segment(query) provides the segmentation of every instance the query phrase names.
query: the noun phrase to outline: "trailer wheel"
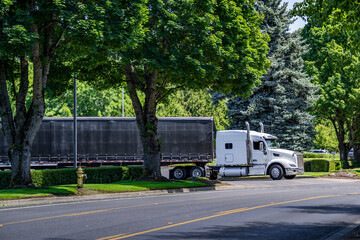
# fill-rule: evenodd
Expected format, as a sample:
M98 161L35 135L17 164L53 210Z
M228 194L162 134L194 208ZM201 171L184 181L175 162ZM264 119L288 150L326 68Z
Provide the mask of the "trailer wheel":
M285 175L284 178L287 179L293 179L297 176L295 175L287 175L289 176Z
M203 167L195 166L196 167L192 167L190 171L190 176L193 178L204 177L205 175L205 171Z
M269 170L269 172L271 179L275 180L279 180L283 178L284 174L284 172L281 166L277 164L276 164L272 166L271 166Z
M175 167L173 171L174 179L179 180L187 179L185 178L187 177L186 174L187 176L186 169L184 167Z

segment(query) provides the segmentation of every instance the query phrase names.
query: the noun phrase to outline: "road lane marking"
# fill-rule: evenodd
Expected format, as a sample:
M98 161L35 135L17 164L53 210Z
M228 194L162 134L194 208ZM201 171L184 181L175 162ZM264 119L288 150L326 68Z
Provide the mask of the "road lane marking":
M131 208L147 206L151 206L154 205L154 206L162 204L175 203L184 202L195 201L208 200L212 199L225 198L224 196L220 197L217 197L201 198L190 200L179 200L169 201L163 202L151 203L136 205L114 208L99 210L85 212L66 214L46 217L17 221L5 223L0 224L0 228L2 226L15 224L31 222L45 220L59 218L66 217L79 216L83 215L99 213L111 211L116 210Z
M305 201L317 199L336 197L351 195L359 195L360 193L347 193L349 194L329 195L305 198L275 203L273 203L257 206L247 208L243 208L235 209L227 211L219 212L209 216L178 223L157 228L151 229L144 231L120 236L116 235L107 237L107 239L112 240L116 240L123 239L148 233L166 229L191 223L197 222L217 217L243 212L256 209L263 208L271 206L281 205L285 204L290 203ZM96 239L99 240L101 239Z
M121 234L115 235L114 236L106 237L98 239L99 240L105 240L110 239L114 237L117 237L122 236L127 234L125 233Z

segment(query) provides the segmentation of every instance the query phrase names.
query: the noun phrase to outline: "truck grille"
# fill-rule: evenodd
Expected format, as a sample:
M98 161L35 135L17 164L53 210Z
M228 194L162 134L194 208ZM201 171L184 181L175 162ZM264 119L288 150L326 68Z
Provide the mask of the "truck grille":
M298 168L304 168L303 155L301 154L297 154L297 164Z

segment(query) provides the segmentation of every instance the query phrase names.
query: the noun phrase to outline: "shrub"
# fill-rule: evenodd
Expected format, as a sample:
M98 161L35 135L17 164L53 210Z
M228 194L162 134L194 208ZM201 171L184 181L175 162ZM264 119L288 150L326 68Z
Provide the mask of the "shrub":
M31 171L32 180L35 187L44 187L58 185L68 184L72 184L77 182L76 169L72 168L68 168L70 169L55 169L37 170Z
M0 189L7 188L9 186L11 178L11 171L0 171Z
M335 170L339 170L342 169L342 162L340 161L333 161L335 165Z
M306 172L328 172L332 171L339 170L342 168L342 163L339 161L330 161L322 159L313 159L308 161L307 160L304 164L304 167Z
M332 154L320 153L315 153L303 152L302 154L304 158L318 158L316 159L320 158L322 159L324 158L333 159L334 156Z
M131 180L137 178L141 176L143 172L143 167L102 167L100 168L84 168L84 173L88 175L85 183L109 183L118 181L123 180ZM31 174L33 182L36 187L45 187L57 185L72 184L77 184L77 169L71 168L66 169L55 169L37 170L31 171ZM11 177L11 171L7 171L5 172L0 172L0 189L8 187L10 183Z

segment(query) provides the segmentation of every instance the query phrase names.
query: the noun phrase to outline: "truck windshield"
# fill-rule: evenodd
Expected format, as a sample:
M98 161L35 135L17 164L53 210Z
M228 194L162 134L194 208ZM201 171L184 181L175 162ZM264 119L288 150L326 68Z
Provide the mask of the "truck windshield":
M277 143L276 139L265 139L267 144L269 148L279 148L279 144Z

